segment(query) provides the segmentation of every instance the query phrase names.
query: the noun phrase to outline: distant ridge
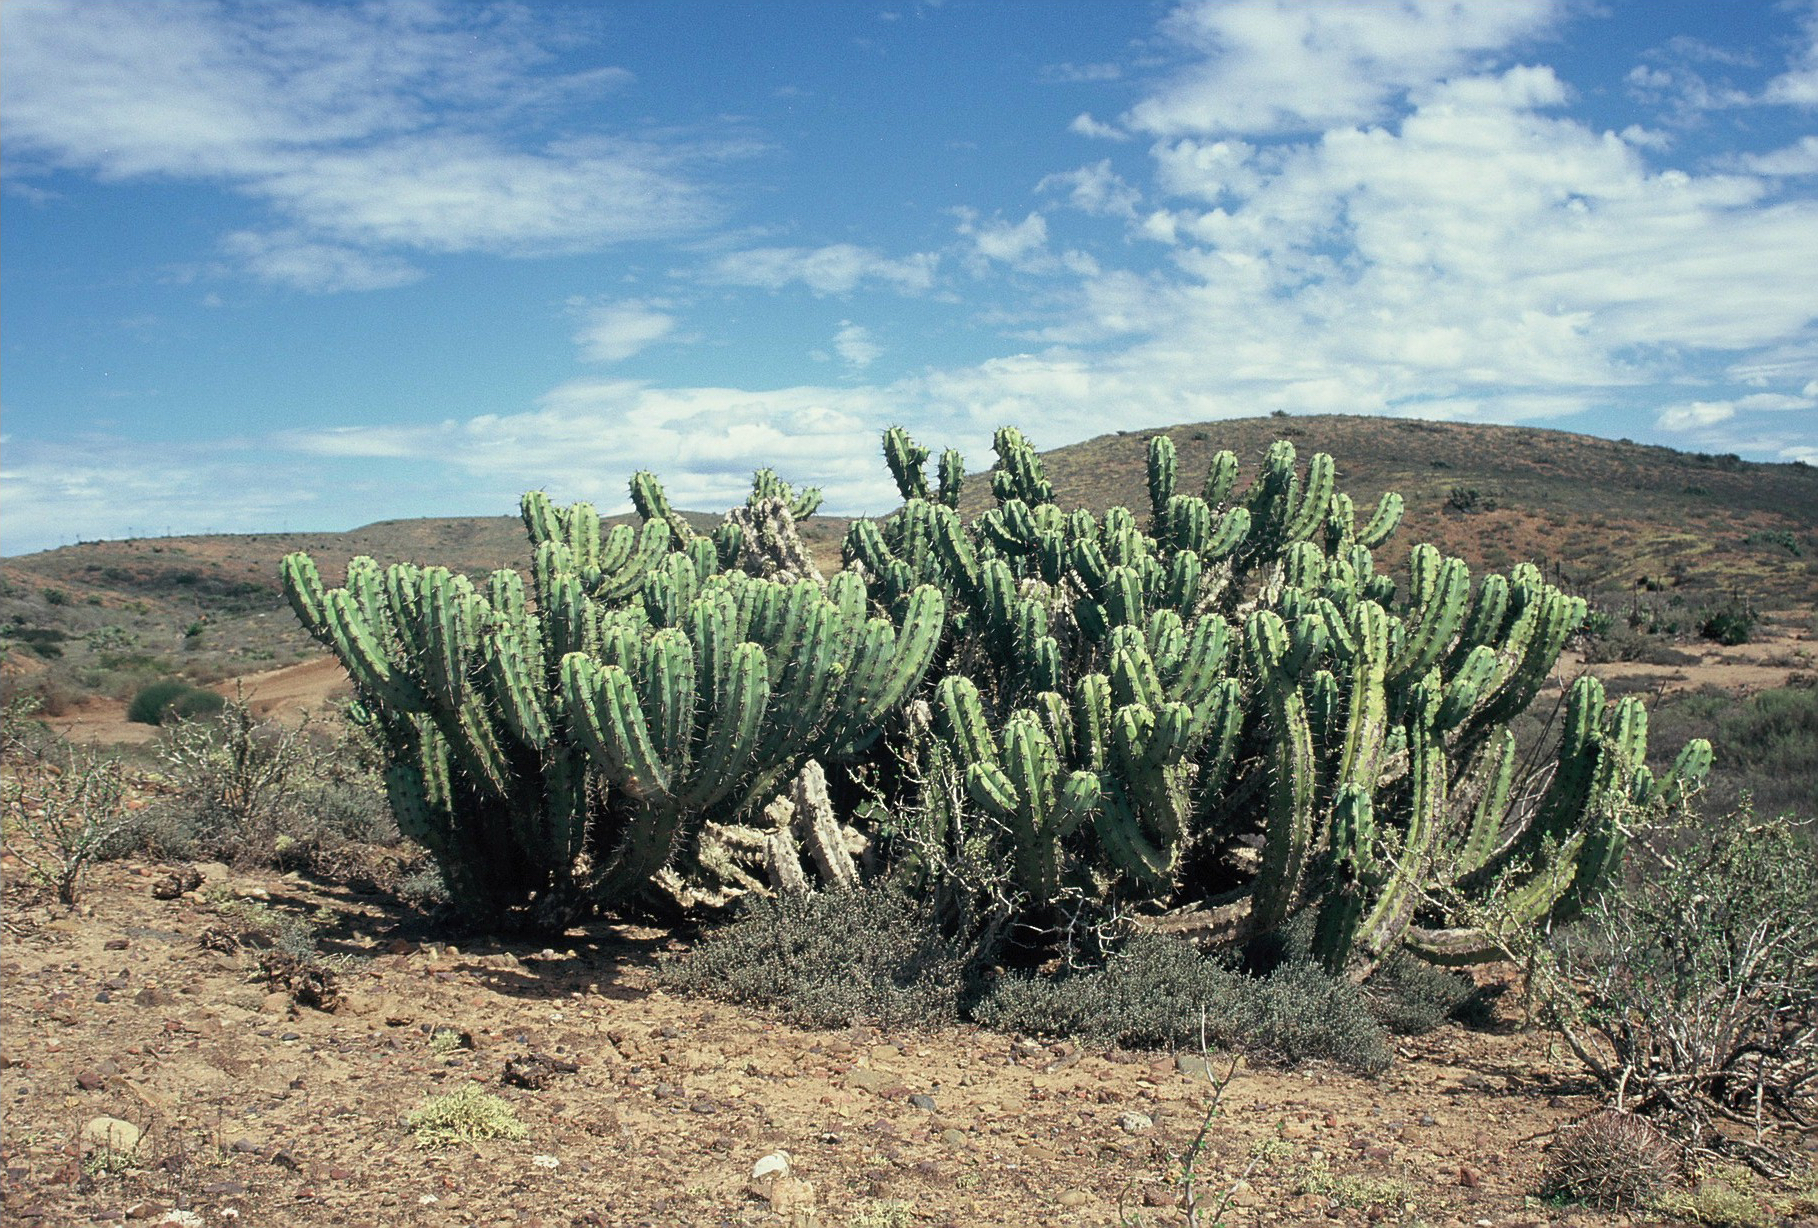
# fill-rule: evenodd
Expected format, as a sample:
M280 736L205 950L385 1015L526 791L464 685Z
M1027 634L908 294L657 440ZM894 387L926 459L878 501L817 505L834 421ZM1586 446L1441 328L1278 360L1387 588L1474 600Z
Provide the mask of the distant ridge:
M1236 419L1163 428L1177 442L1182 489L1196 489L1213 452L1228 447L1239 455L1246 483L1272 440L1288 438L1302 455L1327 451L1337 460L1340 484L1366 509L1386 488L1402 491L1407 509L1403 527L1378 554L1383 567L1399 567L1409 545L1426 540L1466 559L1478 573L1532 560L1573 588L1616 595L1646 584L1707 601L1732 589L1768 606L1818 604L1818 468L1797 464L1762 464L1545 429L1332 415ZM384 520L344 532L217 534L84 543L0 561L0 633L11 672L44 664L33 638L77 662L96 631L115 626L101 641L148 654L179 653L195 672L221 676L300 659L315 650L295 626L277 585L277 560L294 549L308 550L333 583L351 556L438 563L473 574L526 563L523 529L516 515ZM1048 472L1062 503L1099 509L1118 502L1146 513L1145 449L1151 430L1110 434L1045 453ZM815 516L805 525L810 544L825 566L836 566L846 518ZM967 486L966 511L975 515L991 503L987 482L974 478ZM980 470L993 458L967 457ZM754 467L777 458L752 457Z

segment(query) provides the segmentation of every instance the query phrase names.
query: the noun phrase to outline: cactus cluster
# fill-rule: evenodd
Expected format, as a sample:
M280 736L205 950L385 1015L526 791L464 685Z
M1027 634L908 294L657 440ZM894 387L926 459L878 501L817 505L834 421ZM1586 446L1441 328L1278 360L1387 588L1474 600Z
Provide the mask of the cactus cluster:
M356 685L358 718L373 722L388 751L387 787L400 827L434 853L458 905L488 921L557 928L595 909L622 907L640 896L661 871L688 877L702 860L702 832L727 825L768 800L809 762L868 734L919 685L938 648L945 599L932 586L910 593L896 622L880 614L856 573L821 583L761 577L720 566L731 534L683 536L653 481L637 497L650 516L640 531L623 524L606 532L589 504L557 509L540 491L525 495L522 515L535 550L530 585L514 570L495 571L482 587L444 568L352 560L344 587L325 590L308 555L292 554L283 563L284 587L303 625L339 657ZM788 502L788 493L754 491L753 507Z
M1694 742L1663 780L1645 768L1646 715L1634 699L1610 706L1593 678L1572 685L1559 744L1541 773L1519 763L1509 722L1535 700L1585 607L1524 565L1474 583L1464 562L1421 544L1408 553L1405 582L1376 563L1403 506L1389 493L1365 517L1338 486L1334 459L1275 443L1247 484L1234 453L1217 452L1195 494L1184 490L1176 447L1163 435L1148 442L1148 511L1063 509L1032 445L1012 427L997 432L988 511L966 518L964 458L932 452L892 427L882 450L904 502L891 516L851 524L839 574L824 578L796 531L821 498L760 470L749 499L708 532L690 526L649 473L630 483L642 525L605 528L592 506L557 507L536 491L522 501L532 564L476 583L441 568L353 561L344 587L325 591L307 555L284 560L285 588L306 628L341 658L389 751L388 787L401 825L434 852L460 904L485 918L551 926L648 897L654 886L685 902L859 881L853 850L867 846L866 872L940 876L965 857L999 867L999 888L1033 929L1087 912L1245 942L1306 916L1316 955L1331 969L1363 976L1398 946L1441 961L1481 958L1488 938L1449 917L1441 901L1493 907L1527 925L1560 920L1579 910L1619 864L1626 825L1691 788L1709 763L1709 746ZM838 816L829 795L869 797L865 809Z
M1507 722L1534 701L1585 608L1525 565L1474 584L1464 562L1421 544L1410 552L1405 590L1374 559L1401 517L1401 498L1386 494L1363 523L1324 453L1301 466L1290 442L1275 443L1245 490L1232 452L1213 456L1199 495L1180 493L1177 450L1165 435L1149 441L1147 527L1129 510L1063 511L1029 443L1001 430L990 484L996 505L968 525L952 504L931 500L917 466L929 453L895 431L885 445L905 505L886 521L856 523L846 539L847 562L889 599L918 585L940 586L951 609L933 705L943 764L974 810L995 823L1013 889L1035 915L1068 899L1237 943L1274 932L1297 913L1311 916L1315 954L1331 969L1363 976L1401 944L1434 959L1472 960L1490 953L1486 935L1448 925L1436 899L1497 908L1528 925L1571 916L1617 867L1626 824L1691 784L1709 763L1708 745L1692 743L1667 781L1653 782L1645 765L1645 713L1634 699L1609 708L1594 678L1574 684L1548 787L1536 802L1517 787L1516 745ZM931 795L924 842L965 831Z

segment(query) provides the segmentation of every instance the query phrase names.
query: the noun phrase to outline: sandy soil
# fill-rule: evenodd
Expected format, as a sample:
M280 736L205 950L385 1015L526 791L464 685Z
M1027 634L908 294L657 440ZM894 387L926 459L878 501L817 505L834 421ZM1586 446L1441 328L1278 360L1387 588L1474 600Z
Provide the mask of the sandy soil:
M227 697L243 695L257 717L277 717L293 724L306 714L319 715L337 701L352 697L352 686L340 664L333 657L325 656L299 664L231 679L209 688ZM139 745L157 737L157 727L127 721L125 704L114 701L94 701L47 723L72 741L108 745Z
M1088 1225L1185 1223L1176 1164L1203 1121L1211 1089L1193 1054L1088 1052L964 1028L928 1032L806 1031L744 1009L673 996L653 986L653 958L672 940L660 932L605 925L570 932L562 949L438 945L387 897L290 877L240 875L212 865L200 890L163 901L149 891L165 868L118 863L99 868L76 916L13 900L5 923L0 1094L6 1109L3 1209L8 1224L150 1223L364 1225ZM1623 1217L1559 1211L1532 1200L1547 1133L1596 1104L1569 1064L1534 1034L1447 1029L1401 1044L1394 1067L1374 1081L1326 1068L1239 1067L1197 1165L1202 1199L1237 1188L1226 1222L1416 1222L1464 1225L1627 1222ZM335 1012L304 1008L255 976L251 951L213 948L236 899L318 918L325 948L351 956ZM471 1081L504 1098L528 1128L528 1138L427 1151L416 1146L403 1118L424 1100ZM129 1166L109 1172L84 1159L83 1130L98 1117L122 1118L144 1132ZM501 1083L506 1061L535 1053L574 1065L538 1091ZM753 1166L779 1149L792 1157L788 1181L753 1183ZM430 1037L439 1028L469 1038L473 1047L438 1053ZM1320 1163L1341 1182L1337 1195L1305 1188ZM1239 1182L1259 1143L1275 1152Z

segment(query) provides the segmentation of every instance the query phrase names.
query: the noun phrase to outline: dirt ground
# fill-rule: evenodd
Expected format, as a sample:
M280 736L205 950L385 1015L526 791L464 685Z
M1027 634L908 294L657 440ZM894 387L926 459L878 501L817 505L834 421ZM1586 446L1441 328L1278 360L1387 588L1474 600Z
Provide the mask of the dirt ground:
M1213 1090L1198 1054L1091 1052L959 1027L935 1032L807 1031L725 1004L673 996L654 985L656 954L674 940L662 932L607 925L571 931L563 950L439 945L390 897L291 876L245 876L211 864L199 889L169 900L151 894L166 868L117 862L97 869L74 916L16 898L8 904L1 961L0 1099L5 1113L3 1217L6 1223L696 1225L1088 1225L1185 1223L1178 1161L1203 1122ZM1533 1198L1548 1132L1596 1105L1589 1088L1538 1033L1445 1029L1400 1043L1394 1066L1374 1081L1318 1065L1295 1071L1239 1065L1196 1165L1202 1212L1235 1186L1227 1223L1621 1224L1627 1219L1549 1207ZM255 975L254 952L217 948L225 918L248 904L315 918L324 949L349 956L337 1010L309 1009ZM504 1098L528 1129L527 1138L423 1150L404 1122L413 1107L471 1081ZM128 1161L101 1163L83 1133L108 1116L143 1132ZM540 1091L501 1082L506 1062L539 1055L555 1061ZM786 1179L753 1182L754 1166L780 1150L791 1157Z
M1179 1163L1204 1121L1214 1090L1198 1054L1090 1052L959 1027L935 1032L807 1031L751 1011L665 993L654 979L657 955L679 941L665 932L604 924L570 932L562 949L450 945L390 895L353 886L207 866L201 887L164 900L152 894L170 868L123 862L97 868L74 915L37 901L11 863L0 940L0 1220L7 1224L360 1225L751 1225L834 1226L1188 1224ZM1195 1163L1201 1224L1228 1193L1224 1223L1624 1224L1629 1218L1547 1205L1534 1197L1549 1133L1599 1104L1571 1058L1507 1020L1489 1032L1450 1027L1400 1043L1393 1068L1373 1081L1319 1065L1292 1071L1239 1064ZM312 920L325 951L347 957L335 1010L312 1009L258 976L256 953L221 939L248 907ZM1758 690L1814 665L1811 619L1737 650L1705 646L1664 685ZM416 1106L471 1082L505 1099L528 1129L527 1138L424 1150L404 1121ZM326 658L242 680L256 711L294 717L347 692L338 665ZM64 727L76 739L118 743L152 735L116 707L85 712ZM102 1118L123 1120L142 1136L129 1154L108 1159L83 1137ZM540 1090L501 1082L508 1061L550 1058ZM787 1152L787 1176L753 1180L754 1168ZM1605 678L1660 666L1596 665Z

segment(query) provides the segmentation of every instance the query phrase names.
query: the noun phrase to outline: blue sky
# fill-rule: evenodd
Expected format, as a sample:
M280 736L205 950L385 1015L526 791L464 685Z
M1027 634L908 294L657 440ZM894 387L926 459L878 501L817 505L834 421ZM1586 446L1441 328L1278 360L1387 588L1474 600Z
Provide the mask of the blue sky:
M0 549L12 555L84 539L181 532L336 529L387 517L509 513L523 488L620 509L632 470L655 468L683 506L726 507L760 464L827 489L830 512L882 511L893 501L876 442L891 422L985 464L991 428L1012 421L1046 448L1118 430L1287 410L1527 423L1775 461L1818 460L1818 5L1745 0L1584 2L991 0L564 3L8 0L0 12Z

